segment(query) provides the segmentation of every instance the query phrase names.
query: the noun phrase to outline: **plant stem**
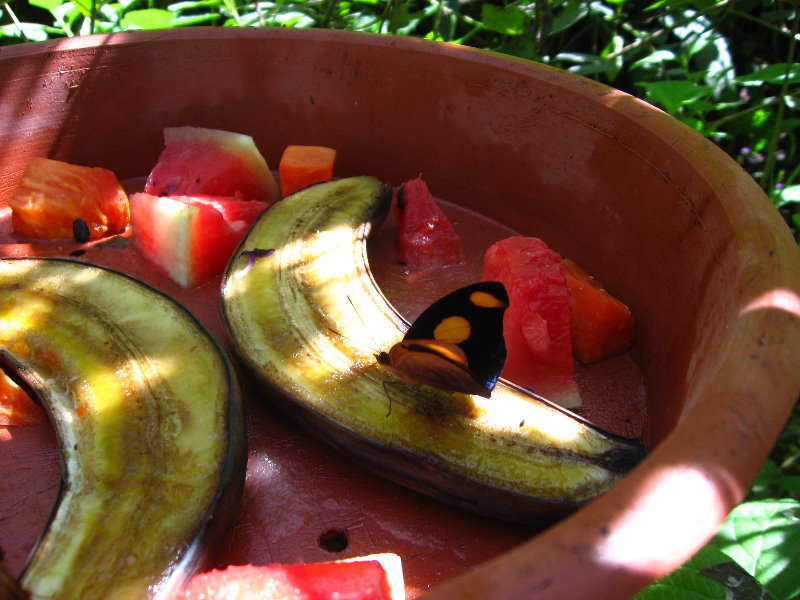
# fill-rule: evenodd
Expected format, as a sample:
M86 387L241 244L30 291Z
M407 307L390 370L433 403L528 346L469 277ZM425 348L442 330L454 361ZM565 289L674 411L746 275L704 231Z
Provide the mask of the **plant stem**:
M337 4L337 0L329 0L326 12L320 25L321 28L328 28L332 21L334 10Z
M9 2L4 2L3 5L6 11L9 15L13 22L16 26L20 34L20 36L25 42L29 41L24 32L21 23L12 9L8 3Z
M778 98L771 98L761 103L722 117L713 121L706 123L707 128L714 131L720 126L748 115L756 111L768 109L780 101Z
M780 101L778 105L775 120L775 124L766 151L766 159L760 183L762 189L768 192L774 187L774 174L778 142L785 115L786 105L786 99L789 95L789 77L790 69L793 63L796 46L796 41L800 19L800 10L795 10L794 19L792 25L792 35L787 53L786 66L780 93Z
M722 9L735 0L721 0L693 13L689 16L677 21L670 26L664 27L636 40L614 52L609 54L605 58L610 61L643 45L648 44L657 38L673 30L678 27L688 24L697 19L699 16Z

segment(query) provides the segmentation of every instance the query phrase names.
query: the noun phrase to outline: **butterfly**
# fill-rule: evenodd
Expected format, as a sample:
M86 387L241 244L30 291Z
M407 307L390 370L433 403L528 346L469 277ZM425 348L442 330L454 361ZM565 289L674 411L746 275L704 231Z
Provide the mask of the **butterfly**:
M503 315L510 302L502 282L488 281L469 285L444 296L425 309L412 324L401 341L376 356L377 361L407 383L429 385L445 391L461 392L489 398L505 363L506 349L503 333Z

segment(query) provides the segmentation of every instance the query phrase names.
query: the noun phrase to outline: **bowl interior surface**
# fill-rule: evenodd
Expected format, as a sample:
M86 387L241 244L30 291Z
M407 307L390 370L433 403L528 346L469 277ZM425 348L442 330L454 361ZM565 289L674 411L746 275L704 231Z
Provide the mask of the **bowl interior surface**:
M715 431L694 446L695 463L725 470L727 509L739 500L775 438L798 392L798 376L791 372L788 356L798 351L798 258L794 243L757 185L717 148L670 117L629 95L548 67L448 45L334 32L185 31L100 37L49 44L40 51L10 48L0 54L0 205L6 204L29 159L40 155L114 170L121 179L146 176L162 148L164 126L195 125L251 134L273 168L287 143L335 146L339 176L367 174L396 183L423 174L436 195L545 241L589 270L630 307L637 320L636 357L644 374L648 405L647 442L655 465L673 461L658 458L662 443L686 426L692 440L713 423L736 432ZM670 567L679 565L717 526L711 523L677 551ZM635 497L644 493L649 458L623 490ZM658 574L657 568L635 572L627 592ZM672 457L690 457L688 436ZM742 449L738 458L730 455L735 444ZM719 451L703 452L718 442Z

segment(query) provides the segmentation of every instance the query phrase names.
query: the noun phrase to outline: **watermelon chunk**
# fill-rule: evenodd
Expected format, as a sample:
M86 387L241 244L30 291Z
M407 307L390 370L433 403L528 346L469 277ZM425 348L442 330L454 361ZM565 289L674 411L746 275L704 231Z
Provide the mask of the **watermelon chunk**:
M200 195L230 197L240 196L245 199L271 203L279 198L279 191L273 175L251 136L220 130L195 127L166 127L164 131L165 147L146 181L144 192L156 196L185 196Z
M387 554L353 560L295 565L272 564L264 566L242 565L202 573L193 577L181 595L177 595L173 600L199 600L204 599L227 600L248 600L256 598L267 600L402 600L405 596L402 583L402 570L397 556Z
M399 259L413 269L429 269L459 263L465 260L462 243L451 222L436 203L423 179L419 177L405 183L396 190L395 214L397 219L396 241Z
M502 281L508 292L510 304L504 315L504 333L508 355L501 377L528 388L565 407L574 408L581 404L577 385L573 378L574 363L571 344L569 292L560 263L560 256L538 238L514 236L493 244L484 255L484 279Z
M223 271L236 247L252 223L267 207L268 203L232 198L193 196L156 196L145 193L136 193L130 197L134 247L163 274L183 288L191 288L205 283Z

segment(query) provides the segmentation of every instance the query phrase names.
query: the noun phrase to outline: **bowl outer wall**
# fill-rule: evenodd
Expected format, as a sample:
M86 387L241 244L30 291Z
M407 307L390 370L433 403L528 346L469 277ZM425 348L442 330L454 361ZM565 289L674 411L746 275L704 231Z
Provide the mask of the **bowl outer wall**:
M371 174L396 183L423 173L436 194L540 237L593 272L632 307L638 323L636 351L647 381L651 455L628 477L600 499L520 547L429 592L425 597L536 598L595 598L599 586L608 598L623 598L682 563L713 534L726 513L740 501L784 423L800 389L800 375L791 363L800 349L800 257L787 228L756 183L717 147L664 113L626 94L559 70L482 51L409 39L330 31L189 29L96 36L0 49L0 201L5 205L29 159L39 155L110 168L122 179L147 174L162 148L162 127L188 124L240 131L252 135L273 167L287 143L322 143L338 148L338 174Z

